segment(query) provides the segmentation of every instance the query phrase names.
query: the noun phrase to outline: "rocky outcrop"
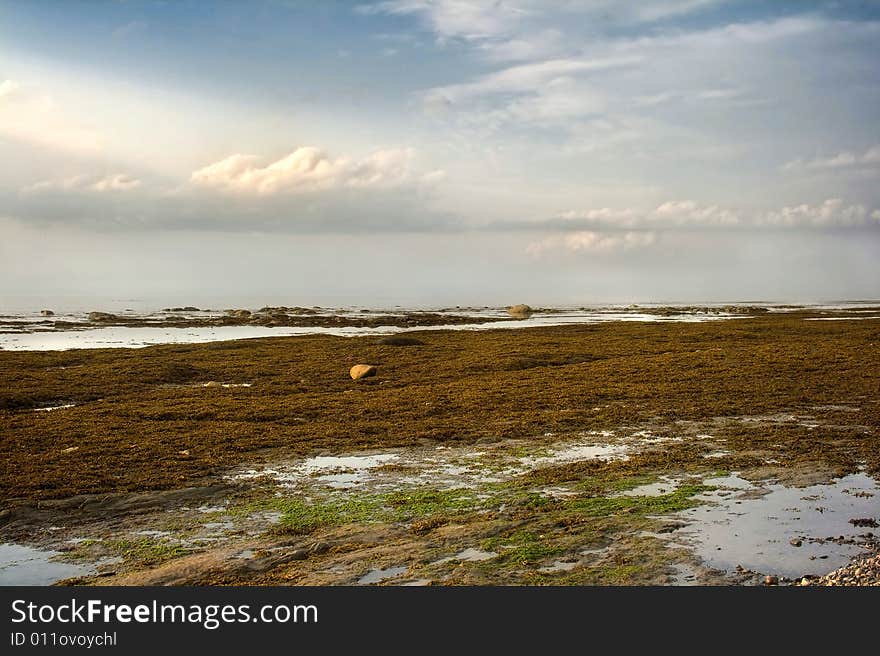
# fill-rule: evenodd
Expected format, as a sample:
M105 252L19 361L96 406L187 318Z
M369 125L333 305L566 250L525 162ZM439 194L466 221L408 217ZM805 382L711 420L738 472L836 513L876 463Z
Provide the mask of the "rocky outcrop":
M48 309L44 309L40 311L41 316L48 317L54 316L55 315L54 311Z
M114 314L102 312L94 311L88 314L89 321L98 322L115 322L120 320L120 318Z
M305 315L312 315L317 314L317 309L294 306L295 307L279 306L275 307L271 306L267 306L259 309L257 313L266 314L280 314Z
M224 312L229 316L242 319L246 319L250 317L252 313L248 310L244 309L229 309Z

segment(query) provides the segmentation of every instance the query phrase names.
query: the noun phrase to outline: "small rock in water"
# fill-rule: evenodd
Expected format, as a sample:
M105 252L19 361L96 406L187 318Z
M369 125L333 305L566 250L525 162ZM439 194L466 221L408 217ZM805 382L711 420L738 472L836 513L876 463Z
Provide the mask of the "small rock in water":
M48 309L44 309L40 311L41 316L50 317L50 316L54 316L54 311Z
M350 368L350 375L353 380L359 380L367 377L371 377L377 375L377 366L362 364L357 364Z
M789 541L792 546L797 547L801 547L802 545L802 540L795 538L793 538Z
M778 585L779 581L778 577L773 575L767 575L764 580L764 584L769 586L773 586Z

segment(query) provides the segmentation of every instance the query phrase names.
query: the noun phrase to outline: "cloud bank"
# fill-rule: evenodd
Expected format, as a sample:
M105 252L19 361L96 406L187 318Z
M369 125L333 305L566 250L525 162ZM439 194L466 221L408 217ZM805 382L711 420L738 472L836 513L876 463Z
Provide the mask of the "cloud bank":
M416 175L412 167L414 149L394 149L377 151L365 158L358 160L347 157L332 159L318 147L304 146L273 162L260 164L261 158L252 155L234 154L192 172L191 181L196 185L231 192L262 195L307 193L348 187L361 189L394 187L415 181ZM425 173L429 179L436 179L438 172Z

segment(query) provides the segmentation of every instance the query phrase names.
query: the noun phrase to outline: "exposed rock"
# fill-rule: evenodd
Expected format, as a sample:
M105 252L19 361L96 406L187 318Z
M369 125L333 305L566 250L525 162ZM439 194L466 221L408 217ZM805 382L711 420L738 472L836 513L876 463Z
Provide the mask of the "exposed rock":
M210 388L212 388L221 387L221 383L220 383L216 381L210 381L206 383L204 383L203 387Z
M764 579L764 584L769 586L773 586L778 585L779 581L778 577L774 575L767 575Z
M96 322L112 322L120 320L116 315L110 313L100 312L95 311L88 314L88 320Z
M310 315L317 314L317 310L310 308L296 306L292 307L282 306L266 306L259 309L257 313L273 315L274 314Z
M227 315L237 318L248 318L252 315L250 311L245 309L229 309L225 311Z
M878 527L878 523L875 519L871 518L853 518L848 521L855 527L869 527L873 528Z
M166 308L162 311L171 312L193 312L202 311L198 308L193 306L186 306L184 307L180 307Z
M404 335L391 335L380 339L378 343L383 345L400 346L414 346L423 345L425 343L415 338Z
M514 318L525 319L530 317L534 310L529 306L525 304L517 304L507 308L508 313Z
M50 317L50 316L54 316L54 311L48 309L44 309L40 311L41 316Z
M377 367L371 365L359 364L353 366L350 370L350 375L353 380L359 380L367 377L371 377L377 375Z

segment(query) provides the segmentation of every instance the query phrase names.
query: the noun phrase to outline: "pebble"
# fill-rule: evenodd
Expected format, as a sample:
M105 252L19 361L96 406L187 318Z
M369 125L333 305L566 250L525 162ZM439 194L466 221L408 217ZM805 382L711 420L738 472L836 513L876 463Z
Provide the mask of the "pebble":
M823 586L880 586L880 554L876 554L859 560L819 578L802 580L800 585Z

